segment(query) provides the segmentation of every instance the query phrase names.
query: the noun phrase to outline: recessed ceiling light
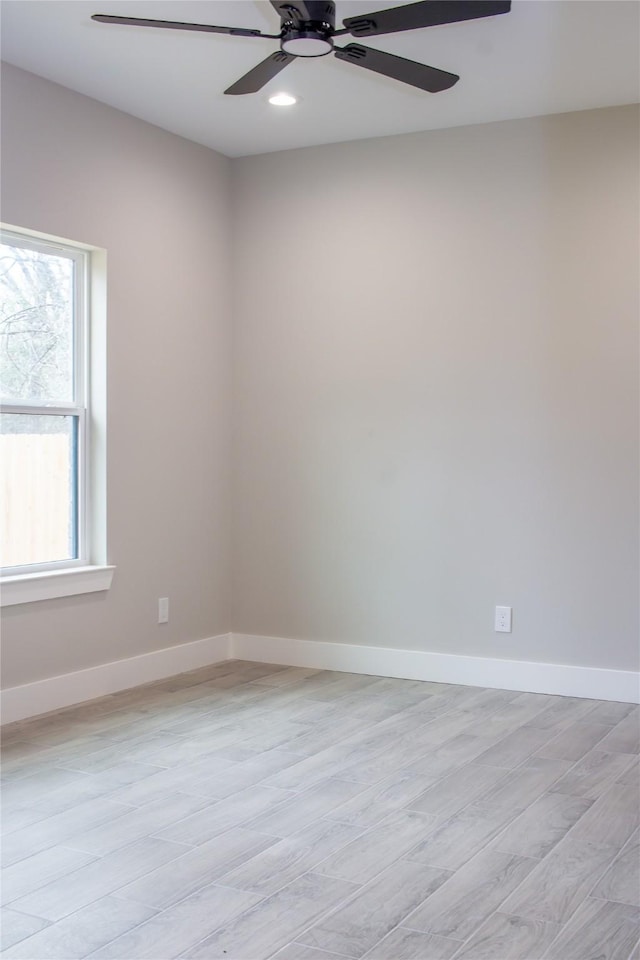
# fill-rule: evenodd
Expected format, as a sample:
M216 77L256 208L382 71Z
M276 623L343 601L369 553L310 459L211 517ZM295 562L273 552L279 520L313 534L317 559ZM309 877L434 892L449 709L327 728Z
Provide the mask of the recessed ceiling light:
M282 92L269 96L268 102L273 105L280 106L289 106L293 105L297 102L297 98L289 94Z

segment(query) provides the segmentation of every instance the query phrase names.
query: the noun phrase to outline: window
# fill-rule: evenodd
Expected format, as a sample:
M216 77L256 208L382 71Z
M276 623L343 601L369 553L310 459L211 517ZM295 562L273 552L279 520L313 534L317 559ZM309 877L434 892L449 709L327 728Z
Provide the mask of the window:
M3 602L26 602L4 598L5 588L17 578L45 581L47 574L58 574L57 587L42 596L58 596L87 590L61 585L60 573L87 571L95 561L90 544L91 504L89 341L89 311L90 251L67 243L11 231L0 237L0 512L1 516L0 563L3 574ZM42 599L31 591L25 599ZM85 589L105 589L98 585Z

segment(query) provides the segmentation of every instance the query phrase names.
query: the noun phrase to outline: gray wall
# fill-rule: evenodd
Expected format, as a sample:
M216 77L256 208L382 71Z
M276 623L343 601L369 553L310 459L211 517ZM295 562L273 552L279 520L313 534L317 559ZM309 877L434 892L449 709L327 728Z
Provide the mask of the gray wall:
M108 259L108 510L109 562L118 565L111 591L8 608L3 611L3 686L10 686L229 631L229 457L230 397L229 160L214 153L82 96L8 66L2 76L2 217L5 222L106 248ZM157 598L170 596L170 624L157 626Z
M3 686L10 686L228 631L627 669L637 668L638 521L638 114L626 107L316 148L232 161L13 67L3 72L3 219L7 222L107 248L109 287L108 374L108 559L118 567L111 591L3 610ZM514 606L514 634L493 634L494 604ZM171 622L157 626L157 597L170 596Z
M314 148L234 161L234 505L233 628L239 632L632 670L638 666L638 113L633 106ZM493 633L493 605L514 606L514 631L508 636Z

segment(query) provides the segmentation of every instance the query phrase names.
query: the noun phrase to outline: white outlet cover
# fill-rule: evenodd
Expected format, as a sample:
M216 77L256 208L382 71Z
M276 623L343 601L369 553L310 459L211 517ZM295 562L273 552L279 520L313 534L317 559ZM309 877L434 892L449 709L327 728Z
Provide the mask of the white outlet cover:
M159 598L158 603L158 623L167 623L169 619L169 598Z
M512 618L512 608L507 606L495 606L495 621L494 628L495 632L511 632Z

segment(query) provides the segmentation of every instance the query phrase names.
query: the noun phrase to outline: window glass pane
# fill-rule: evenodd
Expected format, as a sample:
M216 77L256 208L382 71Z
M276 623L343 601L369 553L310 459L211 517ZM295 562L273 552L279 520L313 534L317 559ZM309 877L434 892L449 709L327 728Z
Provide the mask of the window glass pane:
M74 401L73 367L74 260L4 243L0 245L0 391L5 400L24 401Z
M77 416L5 414L0 419L0 507L2 522L0 534L0 566L13 566L58 561L77 558L77 518L76 514L77 458Z

